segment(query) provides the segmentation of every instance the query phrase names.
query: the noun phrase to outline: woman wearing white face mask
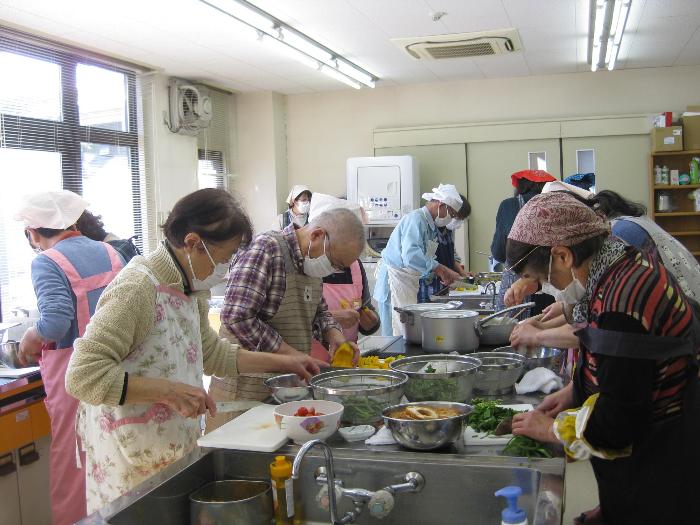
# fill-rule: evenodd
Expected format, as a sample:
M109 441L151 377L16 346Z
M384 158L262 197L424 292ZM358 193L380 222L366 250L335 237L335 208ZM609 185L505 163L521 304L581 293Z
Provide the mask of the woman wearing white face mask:
M692 505L700 486L696 476L699 457L697 437L699 419L697 355L700 350L700 326L678 282L653 253L642 252L611 236L607 219L573 196L559 192L535 196L519 213L510 232L506 257L514 272L565 292L571 300L579 300L572 315L580 350L572 385L546 398L534 411L513 417L513 433L563 445L568 456L574 460L590 459L598 483L601 515L603 523L694 523L698 520Z
M176 203L163 228L166 240L148 257L135 257L105 290L83 337L77 340L66 374L66 390L81 402L77 425L86 453L86 468L88 512L97 510L193 449L200 432L198 417L207 412L216 414L215 404L203 389L202 375L237 376L239 372L294 372L305 378L319 372L319 366L310 357L248 352L218 337L208 323L209 289L221 281L228 268L228 262L241 243L250 239L252 231L248 218L230 194L220 189L205 189L190 194Z
M307 224L312 196L310 189L304 185L294 185L291 189L286 201L288 206L286 211L278 215L276 225L272 228L282 230L292 223L299 227L303 227Z

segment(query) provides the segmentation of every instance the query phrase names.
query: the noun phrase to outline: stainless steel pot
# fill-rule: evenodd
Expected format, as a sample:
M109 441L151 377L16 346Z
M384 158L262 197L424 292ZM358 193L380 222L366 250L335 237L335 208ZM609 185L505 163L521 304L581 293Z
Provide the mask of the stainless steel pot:
M1 363L10 368L21 368L23 365L19 361L18 355L20 343L17 341L8 341L6 342L0 343L0 363Z
M270 483L261 481L227 480L208 483L190 495L190 525L201 525L230 523L252 525L270 525L274 517L273 501Z
M450 301L446 303L421 303L409 305L402 307L393 307L400 315L400 319L404 329L404 337L407 343L418 345L422 344L422 315L427 312L434 311L451 310L455 310L461 307L462 303L458 301Z
M480 320L477 312L469 310L453 310L431 311L422 314L422 329L423 333L422 342L423 350L427 352L437 352L442 353L455 351L465 353L476 351L479 347L482 330L482 325L507 312L529 308L535 303L526 303L521 305L510 307L495 313Z

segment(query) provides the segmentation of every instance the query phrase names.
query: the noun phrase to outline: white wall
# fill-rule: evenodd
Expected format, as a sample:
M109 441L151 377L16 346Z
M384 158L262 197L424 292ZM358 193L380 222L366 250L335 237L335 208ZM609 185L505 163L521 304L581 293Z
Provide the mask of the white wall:
M345 193L345 162L348 157L373 155L373 129L420 125L539 119L555 117L612 115L684 110L686 105L700 103L700 67L693 66L560 75L436 83L420 85L294 95L287 96L287 127L288 185L306 183L317 191L334 194Z

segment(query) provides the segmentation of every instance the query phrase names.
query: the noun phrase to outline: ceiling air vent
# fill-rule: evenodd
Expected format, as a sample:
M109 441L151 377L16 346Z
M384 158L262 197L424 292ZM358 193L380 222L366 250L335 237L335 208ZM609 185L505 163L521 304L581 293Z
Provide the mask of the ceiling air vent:
M422 60L436 60L471 57L499 55L520 51L522 47L517 30L512 28L485 32L454 34L392 39L394 43L409 54L412 58Z

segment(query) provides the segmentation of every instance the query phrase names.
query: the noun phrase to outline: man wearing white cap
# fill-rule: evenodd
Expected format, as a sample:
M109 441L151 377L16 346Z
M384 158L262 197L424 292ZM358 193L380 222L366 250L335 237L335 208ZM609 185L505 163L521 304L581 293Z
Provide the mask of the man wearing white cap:
M404 335L399 317L393 308L417 303L419 280L434 275L447 285L460 278L460 274L436 261L437 241L437 228L447 226L453 219L464 220L468 214L469 206L465 198L461 196L453 184L440 184L438 188L433 188L433 192L424 194L423 198L429 201L425 206L403 217L393 231L383 252L373 296L378 303L382 330L382 335Z
M310 189L304 185L294 185L291 189L286 201L289 208L278 216L278 229L282 230L292 223L300 227L307 225L312 195Z
M51 420L52 439L50 457L50 486L53 525L72 524L86 516L85 471L76 465L76 441L75 424L78 401L65 391L65 374L75 339L82 336L102 291L112 280L123 266L123 261L115 250L107 244L91 240L81 235L74 226L89 204L75 193L65 190L36 193L26 196L21 203L15 219L25 222L25 234L30 242L40 253L32 262L31 274L40 317L35 326L27 330L20 343L19 357L25 363L39 362L46 395L45 404Z

